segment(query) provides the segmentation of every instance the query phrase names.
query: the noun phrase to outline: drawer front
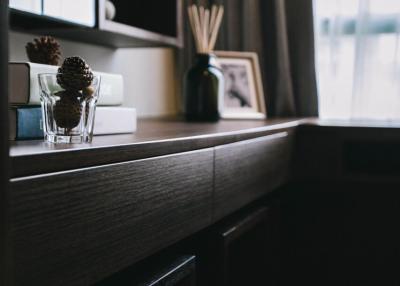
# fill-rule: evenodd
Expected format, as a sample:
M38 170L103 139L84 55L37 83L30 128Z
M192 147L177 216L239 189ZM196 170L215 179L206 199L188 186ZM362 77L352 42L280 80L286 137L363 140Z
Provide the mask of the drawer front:
M263 137L221 146L215 148L215 189L214 220L217 220L262 196L286 182L288 178L289 173L292 149L292 133L286 132L282 132Z
M54 174L11 180L11 208L13 212L12 238L14 242L15 272L16 285L89 285L180 239L189 234L199 230L211 222L212 207L213 167L213 149L207 149L199 151L179 154Z

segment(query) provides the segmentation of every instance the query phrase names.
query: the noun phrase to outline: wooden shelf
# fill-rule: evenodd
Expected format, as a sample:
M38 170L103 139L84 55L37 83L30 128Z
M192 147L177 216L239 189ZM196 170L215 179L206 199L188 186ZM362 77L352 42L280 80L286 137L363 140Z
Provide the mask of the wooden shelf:
M34 175L114 163L159 156L207 148L262 136L296 127L300 121L296 120L281 119L252 121L222 121L218 123L188 123L177 120L164 120L148 119L138 121L138 130L135 134L100 136L96 136L91 144L61 144L55 145L46 143L41 140L27 141L16 141L11 143L10 150L12 177L18 177Z
M170 16L175 19L151 19L154 21L160 21L159 27L165 25L167 28L164 34L160 28L147 27L151 22L146 23L138 22L138 26L129 25L124 23L127 16L119 18L118 17L113 21L105 19L105 9L104 0L98 0L97 4L96 26L92 28L51 17L24 12L14 9L10 9L10 25L13 30L43 35L49 35L69 40L117 48L130 47L161 47L159 46L179 47L183 47L182 14L182 0L172 0L176 5L176 13ZM161 21L169 21L168 26ZM132 13L131 18L135 19L136 15ZM124 14L120 10L119 14ZM122 10L126 7L121 7Z

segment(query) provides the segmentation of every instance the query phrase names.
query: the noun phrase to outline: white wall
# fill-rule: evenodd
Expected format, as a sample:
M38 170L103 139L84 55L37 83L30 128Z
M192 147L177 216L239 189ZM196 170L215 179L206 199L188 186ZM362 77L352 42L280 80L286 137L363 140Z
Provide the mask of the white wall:
M69 41L59 40L62 47L63 57L78 55L85 59L94 70L122 74L124 78L125 100L124 105L137 108L138 115L142 117L147 116L163 116L176 114L178 109L177 104L174 50L166 48L132 48L114 49ZM10 32L10 61L27 61L25 50L26 43L33 40L37 36L26 34Z

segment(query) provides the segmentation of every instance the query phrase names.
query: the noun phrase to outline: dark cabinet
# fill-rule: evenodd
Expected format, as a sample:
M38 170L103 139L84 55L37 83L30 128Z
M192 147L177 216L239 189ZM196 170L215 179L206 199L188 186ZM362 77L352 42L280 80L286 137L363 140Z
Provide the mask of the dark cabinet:
M196 279L194 271L173 276L172 280L159 280L171 271L164 272L162 267L156 267L154 272L150 271L159 261L143 269L144 278L138 281L152 285L193 285L195 278L197 285L252 285L267 278L273 256L269 253L275 249L276 243L270 242L268 226L273 225L270 205L253 209L255 203L259 204L262 198L286 183L289 172L293 133L291 129L255 128L255 135L250 132L235 134L236 125L253 123L222 122L217 124L189 124L180 122L162 123L148 121L135 135L105 136L99 137L92 145L79 148L72 146L61 146L53 150L39 142L16 142L11 151L13 171L7 204L13 221L9 226L10 247L13 260L12 285L66 285L70 286L93 285L145 263L155 255L164 260L170 253L174 257L192 253L196 256ZM216 132L215 128L227 128L221 137L197 136L197 128L202 128L199 133ZM134 285L135 274L128 284L113 283L108 285ZM197 252L198 241L202 242L205 250ZM26 145L37 148L43 152L34 152ZM176 140L168 137L179 134ZM165 264L168 270L171 260ZM201 284L203 279L211 282Z
M206 244L201 250L199 254L199 266L202 277L199 277L199 285L237 286L252 285L273 285L278 264L277 258L279 250L279 233L277 213L278 209L274 206L269 207L258 207L250 211L234 216L213 231L209 236Z
M282 217L281 236L282 251L281 255L282 263L281 285L361 285L365 286L386 285L400 285L399 271L400 267L400 231L398 227L400 212L400 197L398 184L391 183L370 183L366 184L354 183L322 182L324 183L297 183L281 194Z

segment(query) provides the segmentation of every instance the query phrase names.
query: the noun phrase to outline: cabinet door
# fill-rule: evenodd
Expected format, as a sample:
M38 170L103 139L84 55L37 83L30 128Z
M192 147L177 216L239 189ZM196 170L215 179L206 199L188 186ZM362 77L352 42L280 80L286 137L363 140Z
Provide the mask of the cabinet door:
M257 285L273 285L279 265L276 259L279 247L279 233L275 213L275 207L259 207L252 211L230 218L228 222L217 228L215 232L208 237L207 244L200 254L200 275L204 277L199 277L200 285L230 286Z
M13 212L12 239L14 245L15 273L24 273L15 277L15 285L90 285L107 277L209 225L211 221L212 203L213 149L206 149L198 151L190 152L59 173L15 179L11 182L11 204L10 208Z

